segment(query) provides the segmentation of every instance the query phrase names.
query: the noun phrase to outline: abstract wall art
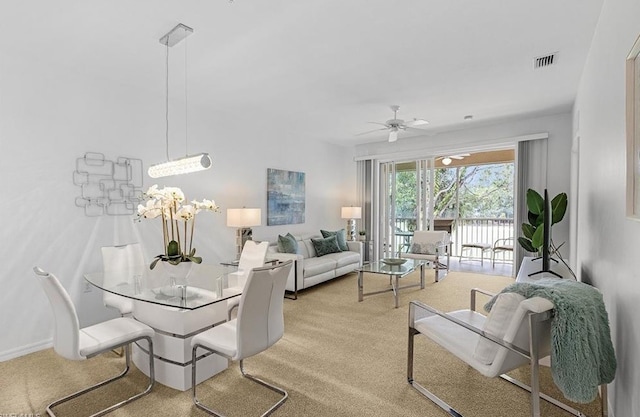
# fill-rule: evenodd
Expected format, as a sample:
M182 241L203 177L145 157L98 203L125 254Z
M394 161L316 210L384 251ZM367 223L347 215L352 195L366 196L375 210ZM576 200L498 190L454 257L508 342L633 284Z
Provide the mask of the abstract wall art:
M305 173L299 172L267 168L267 226L293 224L300 224L305 222Z

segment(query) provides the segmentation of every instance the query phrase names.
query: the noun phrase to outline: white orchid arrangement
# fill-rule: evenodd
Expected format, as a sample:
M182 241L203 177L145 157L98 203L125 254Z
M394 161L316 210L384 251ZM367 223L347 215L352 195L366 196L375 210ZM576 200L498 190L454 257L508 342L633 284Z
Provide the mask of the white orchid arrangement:
M176 187L166 187L159 190L157 185L152 185L144 194L144 198L148 200L145 205L138 205L138 220L147 219L161 218L163 230L163 245L166 253L158 255L150 265L150 269L154 268L159 261L164 261L174 265L184 262L202 263L202 257L195 256L196 250L192 245L195 226L195 219L197 214L203 211L214 212L219 212L220 208L211 200L204 199L200 201L192 200L189 204L185 204L185 196L181 189Z

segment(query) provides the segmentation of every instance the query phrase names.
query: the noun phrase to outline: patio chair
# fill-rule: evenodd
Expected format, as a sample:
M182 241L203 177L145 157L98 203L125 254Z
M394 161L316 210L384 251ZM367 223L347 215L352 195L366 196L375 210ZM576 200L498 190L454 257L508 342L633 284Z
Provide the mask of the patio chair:
M513 252L514 246L514 238L512 237L507 238L497 239L494 243L492 249L492 267L495 267L495 263L496 253L503 253L503 261L505 252Z

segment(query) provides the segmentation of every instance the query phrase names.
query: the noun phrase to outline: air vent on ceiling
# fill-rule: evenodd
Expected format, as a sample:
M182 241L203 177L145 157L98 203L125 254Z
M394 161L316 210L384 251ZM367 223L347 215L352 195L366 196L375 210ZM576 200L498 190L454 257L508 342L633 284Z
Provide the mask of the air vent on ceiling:
M557 62L557 57L558 53L557 52L546 55L534 58L534 69L536 69L550 66Z

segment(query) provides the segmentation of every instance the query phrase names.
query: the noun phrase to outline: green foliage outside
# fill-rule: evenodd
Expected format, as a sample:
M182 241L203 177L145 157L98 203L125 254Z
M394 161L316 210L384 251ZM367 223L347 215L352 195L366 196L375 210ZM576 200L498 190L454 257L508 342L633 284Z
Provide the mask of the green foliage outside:
M434 199L434 206L435 218L513 218L513 181L514 163L495 164L454 168L440 168L435 170ZM417 219L416 174L415 170L396 172L396 218ZM456 193L459 189L458 196L459 205L456 209ZM409 223L409 228L415 227L415 221Z

